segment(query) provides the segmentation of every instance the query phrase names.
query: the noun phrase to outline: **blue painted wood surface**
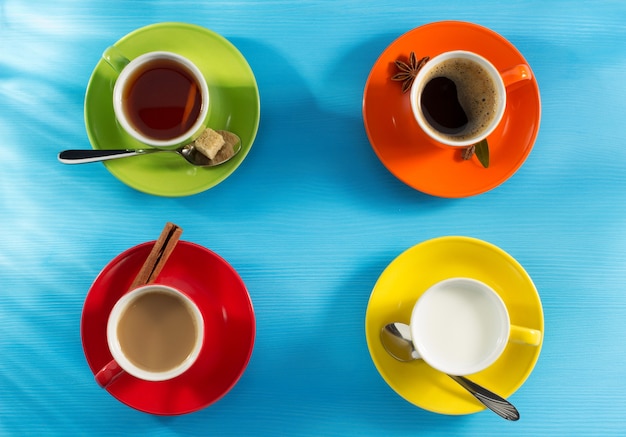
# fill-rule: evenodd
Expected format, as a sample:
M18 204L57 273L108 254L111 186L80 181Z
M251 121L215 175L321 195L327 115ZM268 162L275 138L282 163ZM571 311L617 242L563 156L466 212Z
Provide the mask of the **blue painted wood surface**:
M432 2L353 0L260 1L41 1L1 0L0 5L0 435L188 435L391 436L395 435L522 436L624 435L626 431L626 141L626 3L618 1ZM523 414L519 423L508 423L487 412L457 418L434 414L409 405L387 386L371 362L364 337L364 317L369 295L378 276L390 261L409 246L440 235L467 235L493 242L514 256L531 275L543 300L546 332L542 353L531 377L511 398ZM200 24L225 36L245 55L257 78L261 97L261 124L251 153L231 177L213 189L194 196L170 199L145 195L123 185L100 164L68 168L55 161L61 149L89 147L83 120L83 100L87 81L104 48L135 28L165 20ZM360 111L368 71L382 51L398 36L424 23L449 19L469 21L494 29L518 47L535 71L542 97L542 125L535 147L523 167L503 185L482 195L465 199L441 199L422 194L400 183L380 164L367 141ZM211 407L181 417L155 417L128 408L97 387L82 352L79 329L81 309L88 287L102 267L123 250L157 237L166 220L181 225L184 238L217 251L239 271L252 296L257 318L256 345L246 373L229 394Z

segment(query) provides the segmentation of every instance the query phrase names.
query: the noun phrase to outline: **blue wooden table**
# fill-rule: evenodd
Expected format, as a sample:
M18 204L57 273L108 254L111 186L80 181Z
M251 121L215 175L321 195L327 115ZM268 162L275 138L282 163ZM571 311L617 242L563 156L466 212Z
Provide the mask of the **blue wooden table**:
M435 2L340 0L203 2L181 1L40 1L1 0L0 9L0 435L338 435L512 435L624 435L626 431L626 291L626 81L626 3L617 1ZM511 397L523 416L518 423L505 422L487 411L461 416L439 415L416 407L394 392L375 369L366 344L364 322L369 296L381 272L398 254L422 241L445 235L469 236L490 242L512 255L532 277L543 303L545 330L543 349L532 375ZM57 162L56 154L66 148L89 148L82 107L89 78L103 50L126 34L145 25L169 21L195 23L224 36L245 56L256 78L262 103L257 137L247 157L228 179L206 191L182 198L146 195L120 182L101 164L68 167ZM398 37L416 27L439 20L463 20L491 28L514 44L533 68L542 95L541 130L524 166L500 186L476 197L449 199L426 195L400 182L382 165L371 147L363 125L362 102L365 83L377 58ZM167 220L182 226L184 239L216 251L238 271L249 290L256 316L256 342L248 367L236 386L217 403L193 413L174 417L154 416L126 407L96 385L81 346L80 323L83 303L94 278L111 259L132 246L156 239Z

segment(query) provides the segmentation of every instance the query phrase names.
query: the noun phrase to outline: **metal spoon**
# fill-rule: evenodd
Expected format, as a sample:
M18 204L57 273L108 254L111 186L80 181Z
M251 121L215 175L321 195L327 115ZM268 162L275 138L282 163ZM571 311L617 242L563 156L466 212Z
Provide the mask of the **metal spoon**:
M143 149L120 149L98 150L89 149L81 150L67 150L63 151L58 154L58 160L65 164L76 164L96 162L102 161L163 152L173 152L179 154L191 164L195 166L208 167L216 166L225 163L233 157L240 151L242 146L240 138L234 133L222 130L217 131L223 136L225 143L214 159L210 159L196 149L195 142L190 143L175 149L159 149L155 148Z
M385 325L381 332L381 341L385 349L391 356L400 361L407 362L419 359L411 340L411 336L410 327L404 323L396 322ZM452 375L448 375L472 394L481 403L505 419L512 421L517 421L520 416L518 410L509 402L498 395L473 382L462 376Z

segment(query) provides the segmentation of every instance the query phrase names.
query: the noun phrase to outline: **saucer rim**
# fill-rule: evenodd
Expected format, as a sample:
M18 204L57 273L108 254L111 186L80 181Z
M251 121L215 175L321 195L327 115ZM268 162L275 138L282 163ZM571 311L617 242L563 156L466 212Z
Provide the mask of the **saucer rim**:
M541 299L532 279L518 261L505 251L494 244L472 237L451 235L438 237L423 241L405 250L393 259L382 271L373 288L368 302L365 319L366 342L370 356L378 372L391 389L408 402L425 410L444 415L461 415L477 413L486 408L444 374L433 369L420 360L409 363L400 363L388 355L381 343L379 325L396 321L407 323L414 302L426 289L411 294L410 299L403 291L393 293L399 296L400 301L392 296L382 296L380 287L383 280L388 281L387 275L393 274L396 279L403 274L397 272L398 264L416 256L417 251L422 256L427 253L433 254L437 250L444 250L447 255L451 247L464 247L471 251L486 250L510 266L528 286L522 291L527 295L526 300L538 321L537 325L528 327L539 330L542 334L541 342L537 346L508 344L500 358L489 368L470 376L476 383L481 383L506 398L516 392L525 382L531 374L535 367L542 349L545 332L545 323ZM500 387L488 378L492 372L497 372L507 365L515 365L520 357L528 361L526 366L518 365L515 382L506 387ZM415 381L399 383L390 376L393 372L407 378L418 377L427 378L428 386L424 390L435 394L439 399L436 403L423 398L410 383ZM477 278L471 275L458 275L451 271L440 277L434 273L425 271L423 278L433 284L447 278L465 276L480 280L490 285L484 278ZM518 297L513 293L508 291L504 293L493 287L507 305ZM524 310L508 308L510 313L519 315ZM411 265L412 269L418 270L420 265ZM385 306L385 315L381 313L381 306ZM396 317L404 320L385 320ZM440 408L445 400L446 408ZM520 355L519 349L525 354Z
M242 163L252 148L256 138L260 122L260 95L257 81L248 61L234 44L220 34L205 27L185 22L168 21L151 24L134 29L113 43L114 46L129 44L136 38L144 38L152 32L180 32L203 36L209 42L227 50L240 65L245 84L250 90L245 93L245 98L251 102L242 113L240 124L246 126L243 133L236 132L242 139L242 149L232 160L217 167L209 168L190 167L181 157L168 154L159 154L140 157L145 164L140 168L128 170L128 161L120 160L106 161L102 163L114 177L124 184L140 192L161 197L181 197L195 195L213 188L228 178ZM97 108L109 104L94 96L96 84L107 90L98 93L112 95L113 90L111 80L97 77L109 67L103 59L99 58L91 73L85 93L83 107L84 123L88 139L93 149L134 148L143 147L140 143L122 130L118 123L107 115L106 121L98 121L93 112L98 112ZM97 135L96 131L105 129L109 123L115 124L119 137L117 144L103 144L102 135ZM132 177L133 170L151 175L157 172L170 182L155 186L141 181L139 177ZM217 70L202 65L200 69L205 77L209 77ZM194 59L203 56L194 51L194 55L180 53ZM153 43L143 41L136 44L149 46ZM161 49L157 46L139 52ZM211 50L211 44L207 44L207 50ZM228 126L220 127L228 130ZM176 49L169 50L178 53Z
M140 404L133 401L134 396L129 396L126 392L172 383L168 381L143 381L131 375L124 375L132 383L122 388L116 387L117 381L104 389L113 397L122 403L134 409L150 414L165 416L173 416L191 413L207 407L217 402L230 392L244 374L249 364L253 351L256 338L256 317L250 294L242 278L232 265L217 253L201 245L188 241L180 240L175 249L181 246L187 250L206 257L211 257L223 269L233 275L235 280L240 286L235 290L241 292L240 299L245 302L240 303L240 308L245 314L246 319L244 323L249 325L249 331L246 331L248 343L242 343L241 359L237 364L236 374L223 387L219 394L200 399L196 395L192 402L188 401L184 403L184 407L179 405L165 407L144 402ZM80 331L81 343L84 355L91 372L95 375L105 362L101 363L93 362L98 359L93 351L93 346L88 346L89 338L93 338L95 334L86 334L86 320L91 303L107 291L103 288L111 279L107 279L107 275L113 275L116 268L121 270L114 274L123 275L124 269L121 265L132 257L136 257L143 252L147 255L157 241L148 241L129 248L118 254L105 265L93 281L85 298L81 314ZM188 391L190 384L195 385L208 382L184 374L176 378L185 378L183 386L177 387L179 392ZM181 289L185 289L177 282L190 283L195 281L174 281L170 278L161 279L162 274L155 283ZM206 349L201 351L196 363L187 372L199 373L197 366L205 362L210 353ZM201 302L197 305L202 313L206 313L207 302ZM127 275L129 285L132 278ZM208 328L205 324L205 338ZM172 263L172 258L165 267ZM104 343L103 348L109 347ZM221 311L226 311L224 306ZM173 386L169 386L170 392Z
M456 184L441 184L437 186L425 176L423 180L417 180L415 175L421 169L409 168L406 159L415 159L409 154L404 154L404 159L389 155L385 151L395 146L385 146L385 134L376 133L376 127L373 121L377 114L368 114L384 100L389 102L389 98L373 100L371 96L373 83L382 77L381 65L397 47L410 40L418 40L431 29L449 25L457 32L462 32L467 29L480 33L482 38L505 45L508 51L507 55L514 56L519 63L530 65L518 49L503 36L488 28L471 22L452 20L445 20L425 24L407 31L389 44L381 53L370 70L364 89L362 101L362 113L364 125L369 142L379 160L387 170L399 180L412 188L432 196L447 198L463 198L485 193L501 185L513 176L525 163L535 144L540 129L542 109L539 88L534 71L531 80L534 104L533 111L535 115L524 133L529 138L519 141L520 157L512 163L500 174L472 172L472 179L483 177L484 181L480 184L471 186L459 180ZM452 149L447 150L442 146L437 146L424 134L416 133L393 121L395 130L406 133L402 136L406 141L407 133L421 137L418 148L426 145L431 156L441 156L441 167L452 167L455 163ZM496 136L498 144L510 137L518 137L519 128L512 133L502 134L500 126L491 136ZM388 79L383 89L394 88L390 92L400 92L399 84ZM462 42L447 50L472 50ZM502 125L510 112L507 105ZM436 50L428 54L432 57L440 53ZM489 171L491 169L484 169L477 164L477 170ZM411 150L412 154L417 154L417 150ZM484 57L480 51L476 52Z

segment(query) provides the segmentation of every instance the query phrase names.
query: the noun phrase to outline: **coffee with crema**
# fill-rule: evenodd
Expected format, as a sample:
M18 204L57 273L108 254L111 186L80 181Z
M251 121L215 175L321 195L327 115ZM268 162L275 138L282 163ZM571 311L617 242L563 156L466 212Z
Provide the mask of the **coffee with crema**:
M440 135L452 141L462 141L477 137L490 126L497 114L498 96L497 86L492 77L480 64L469 59L461 58L452 58L443 61L431 70L422 82L424 86L421 93L420 106L426 120Z
M171 293L160 291L154 291L141 295L132 302L121 315L117 329L117 334L121 349L126 357L136 366L144 370L152 372L163 372L179 366L192 352L198 336L198 329L191 308L183 299Z

